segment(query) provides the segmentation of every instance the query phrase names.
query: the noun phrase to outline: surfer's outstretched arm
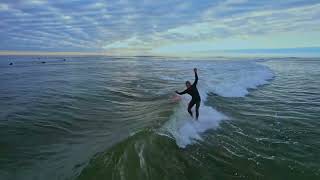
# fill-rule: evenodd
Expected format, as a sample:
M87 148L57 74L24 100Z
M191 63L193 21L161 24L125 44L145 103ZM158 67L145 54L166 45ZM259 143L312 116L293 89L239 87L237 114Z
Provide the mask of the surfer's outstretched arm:
M193 85L197 85L198 80L197 69L198 68L194 68L195 77L195 81L194 81Z
M187 90L186 90L182 92L175 91L177 94L182 95L187 93Z

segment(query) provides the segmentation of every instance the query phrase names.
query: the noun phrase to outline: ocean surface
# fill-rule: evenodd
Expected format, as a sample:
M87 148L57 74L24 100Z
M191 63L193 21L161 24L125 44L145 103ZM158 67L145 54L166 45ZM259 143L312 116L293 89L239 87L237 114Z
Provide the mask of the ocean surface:
M158 179L165 180L260 179L284 180L320 179L320 59L314 58L256 58L240 59L214 58L205 60L201 59L182 59L155 57L126 57L120 58L99 56L76 57L0 56L0 180L99 180L103 179L128 180ZM200 116L198 122L189 116L186 109L190 97L186 95L179 101L173 101L175 90L184 90L186 80L194 81L193 67L198 68L199 79L198 86L201 96Z

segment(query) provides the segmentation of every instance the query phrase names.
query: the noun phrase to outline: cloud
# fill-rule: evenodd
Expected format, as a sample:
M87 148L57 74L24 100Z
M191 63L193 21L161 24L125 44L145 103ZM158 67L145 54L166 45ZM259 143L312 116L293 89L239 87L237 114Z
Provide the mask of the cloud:
M7 4L1 3L0 4L0 11L8 11L9 10L9 6Z
M249 0L190 0L186 1L174 0L164 0L160 1L150 0L143 0L131 1L127 0L115 1L89 0L72 0L68 1L58 0L37 0L15 1L4 0L0 4L0 50L37 50L58 51L91 51L98 52L103 51L113 53L150 53L174 47L178 49L188 49L207 50L211 48L221 48L213 44L218 43L223 44L223 48L237 48L233 42L239 42L238 49L244 45L240 42L245 40L247 45L256 46L260 37L267 37L277 41L273 36L289 42L290 36L307 33L319 36L320 3L315 0L304 1L300 0L288 0L284 1L268 0L257 1ZM319 40L307 40L315 46L320 44ZM290 46L296 46L299 40L295 37L296 41ZM286 34L283 39L279 34Z
M47 1L45 0L27 0L24 2L29 3L33 5L42 5L47 3Z

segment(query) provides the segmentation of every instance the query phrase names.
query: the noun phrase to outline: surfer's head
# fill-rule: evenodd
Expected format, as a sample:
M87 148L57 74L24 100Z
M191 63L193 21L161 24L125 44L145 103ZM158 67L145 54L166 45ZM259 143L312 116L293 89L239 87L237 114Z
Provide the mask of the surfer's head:
M185 83L187 88L191 87L191 85L190 81L186 81L186 83Z

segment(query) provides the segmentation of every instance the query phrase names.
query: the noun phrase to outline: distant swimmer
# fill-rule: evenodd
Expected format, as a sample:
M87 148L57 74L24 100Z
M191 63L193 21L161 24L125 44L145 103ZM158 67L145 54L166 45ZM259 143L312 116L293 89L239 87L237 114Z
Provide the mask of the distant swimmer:
M191 110L194 105L196 105L196 119L198 119L199 115L199 110L201 99L198 90L196 86L197 86L198 79L197 70L198 69L194 68L195 80L193 84L191 85L190 81L186 81L186 85L187 89L182 92L180 92L176 91L177 94L182 95L187 93L188 94L192 96L192 98L190 102L189 101L188 110L189 114L193 117L192 111Z

